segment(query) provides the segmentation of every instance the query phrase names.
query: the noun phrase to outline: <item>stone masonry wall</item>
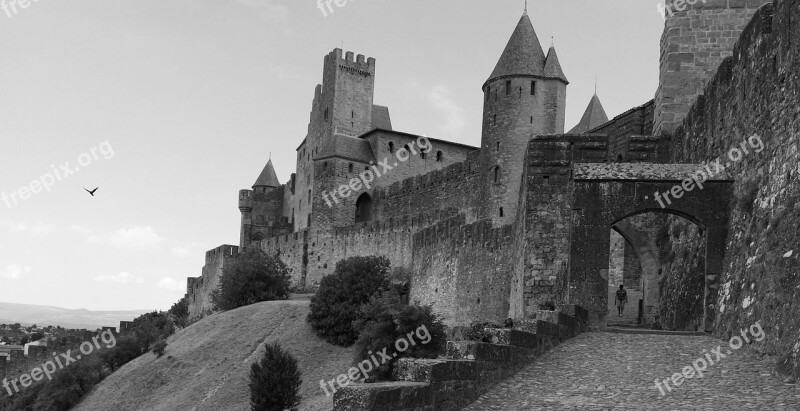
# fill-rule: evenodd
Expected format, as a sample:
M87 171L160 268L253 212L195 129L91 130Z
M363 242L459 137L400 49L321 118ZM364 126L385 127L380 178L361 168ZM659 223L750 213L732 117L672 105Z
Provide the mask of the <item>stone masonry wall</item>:
M724 61L673 136L672 145L672 161L679 163L710 162L719 156L735 180L731 219L718 302L715 333L724 339L759 320L767 336L762 342L754 343L754 347L766 353L788 354L797 375L800 344L800 306L795 303L800 300L800 190L798 154L800 139L800 1L782 0L760 10L743 32L731 56ZM747 139L755 134L759 135L765 147L760 153L751 144ZM739 147L740 161L731 161L730 150Z
M611 231L609 269L609 287L615 287L623 283L624 274L626 267L626 242L624 238L614 231Z
M413 267L410 300L433 305L434 311L443 316L448 326L465 326L474 321L488 321L499 323L509 317L509 296L515 261L515 226L511 225L493 229L490 221L482 221L466 225L464 216L460 215L423 230L414 235Z
M730 55L739 36L758 8L770 0L698 0L691 5L682 0L666 0L666 6L674 13L666 13L665 27L661 40L660 79L655 101L654 135L659 135L663 132L671 132L680 124L692 104L713 75L724 58ZM680 2L676 8L675 1Z

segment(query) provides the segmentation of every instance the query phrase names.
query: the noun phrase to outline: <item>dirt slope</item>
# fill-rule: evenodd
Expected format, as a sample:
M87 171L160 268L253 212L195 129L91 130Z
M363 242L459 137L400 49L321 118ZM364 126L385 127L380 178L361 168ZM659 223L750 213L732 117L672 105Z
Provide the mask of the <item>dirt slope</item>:
M298 359L303 379L301 410L332 410L332 397L326 397L319 385L319 379L331 379L348 370L352 356L352 350L330 345L317 337L305 320L309 307L309 301L281 301L261 303L210 316L175 334L168 341L168 346L163 358L157 358L152 354L146 354L127 364L98 385L74 410L122 411L135 410L249 410L249 373L251 364L263 356L263 343L277 341Z

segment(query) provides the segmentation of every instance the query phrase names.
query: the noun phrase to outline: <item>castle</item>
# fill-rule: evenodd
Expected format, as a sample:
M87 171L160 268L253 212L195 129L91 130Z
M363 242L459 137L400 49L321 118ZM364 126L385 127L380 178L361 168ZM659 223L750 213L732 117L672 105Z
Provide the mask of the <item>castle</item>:
M543 50L527 12L521 18L493 71L482 85L484 109L480 148L393 130L388 107L373 104L376 60L335 49L324 58L322 84L315 89L307 135L297 148L296 171L285 185L279 182L270 160L250 190L240 190L241 234L238 246L225 245L207 252L201 278L188 278L187 293L192 316L199 317L210 310L209 293L217 286L222 267L244 247L258 247L281 258L291 270L294 289L311 291L338 261L351 256L382 255L410 272L411 300L432 304L450 325L525 317L544 303L577 304L589 309L591 323L602 326L606 322L609 280L615 285L614 273L637 271L643 282L643 321L651 321L682 292L696 297L700 303L686 311L696 327L723 334L753 314L743 300L790 330L767 343L777 350L792 346L798 327L778 318L786 313L770 302L776 289L749 284L780 275L786 286L797 283L795 259L774 261L779 273L753 265L751 243L759 239L775 249L791 249L800 233L785 233L776 239L770 229L778 209L783 221L797 222L798 131L800 127L798 75L800 0L709 0L690 5L666 17L661 44L660 80L654 98L609 120L596 94L578 125L564 133L567 81L554 47ZM704 182L703 187L660 207L654 196L685 183L689 175L755 133L762 137L767 148L760 156L750 155ZM393 168L365 186L363 173L376 173L381 162ZM421 139L431 144L427 152L418 149ZM634 263L636 268L608 266Z

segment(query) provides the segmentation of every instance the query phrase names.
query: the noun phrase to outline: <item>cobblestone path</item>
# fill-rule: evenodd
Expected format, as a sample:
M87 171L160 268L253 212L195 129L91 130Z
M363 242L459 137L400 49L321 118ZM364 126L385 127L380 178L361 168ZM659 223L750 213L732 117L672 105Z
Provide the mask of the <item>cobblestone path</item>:
M800 386L784 384L778 377L769 374L775 358L759 359L758 354L744 347L733 351L727 342L704 336L646 335L593 332L583 334L558 346L512 377L494 387L465 410L609 410L613 409L680 410L694 409L734 411L744 409L773 410L800 410ZM665 388L663 397L653 380L669 378L708 352L714 364L708 366L702 378L684 379L678 388L669 382L671 392ZM710 352L718 347L726 357L717 362L716 355Z

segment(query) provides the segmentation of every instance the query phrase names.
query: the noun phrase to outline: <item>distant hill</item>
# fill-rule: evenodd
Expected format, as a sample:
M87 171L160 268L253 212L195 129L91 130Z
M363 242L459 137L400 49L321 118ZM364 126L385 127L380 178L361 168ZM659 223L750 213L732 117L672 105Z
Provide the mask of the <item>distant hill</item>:
M318 383L322 379L330 380L347 371L351 366L353 349L330 345L315 335L306 321L310 302L306 300L265 302L209 316L170 337L163 357L157 358L150 352L121 367L93 389L72 411L143 410L235 410L250 411L249 376L251 364L263 357L263 343L276 341L298 360L303 382L301 389L302 402L299 409L306 411L332 410L332 397L327 397Z
M0 302L0 324L19 323L26 326L34 324L41 326L49 325L62 327L93 330L104 326L117 327L120 321L129 321L151 310L121 311L92 311L84 309L68 309L50 306L4 303Z

